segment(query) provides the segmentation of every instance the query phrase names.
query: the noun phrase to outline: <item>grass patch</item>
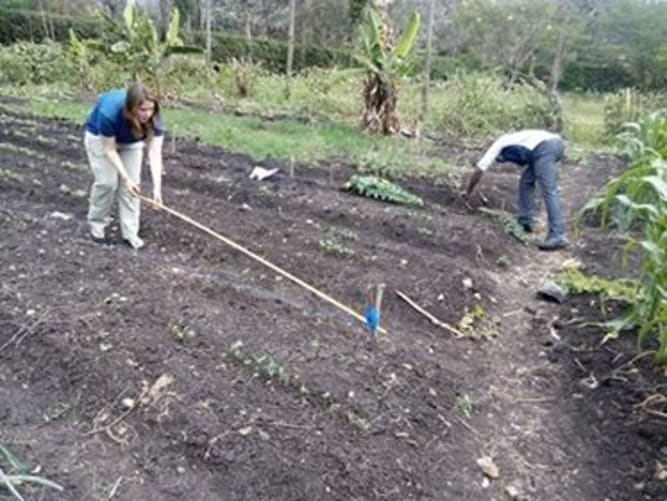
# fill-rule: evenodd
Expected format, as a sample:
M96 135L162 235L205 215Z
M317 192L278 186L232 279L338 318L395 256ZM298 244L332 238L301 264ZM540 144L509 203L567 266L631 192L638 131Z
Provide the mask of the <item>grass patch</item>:
M363 170L391 177L418 176L449 178L455 167L429 152L430 144L403 138L375 136L361 132L357 126L345 123L319 122L309 124L289 119L267 121L259 117L226 115L191 109L168 109L164 110L166 126L180 136L199 138L202 142L245 154L257 161L267 158L274 158L306 164L341 162L357 165ZM60 117L82 124L92 104L39 97L22 104L5 105L9 108L26 111L45 117Z
M565 136L572 141L585 145L600 145L604 139L604 100L602 96L590 95L567 94L562 98L563 111L565 126Z

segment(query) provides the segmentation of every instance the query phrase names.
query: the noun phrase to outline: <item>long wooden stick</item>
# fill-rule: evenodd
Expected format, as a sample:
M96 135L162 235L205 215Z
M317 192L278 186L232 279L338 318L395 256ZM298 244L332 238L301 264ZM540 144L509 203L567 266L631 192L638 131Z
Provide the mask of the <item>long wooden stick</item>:
M326 301L360 321L366 323L365 317L302 280L242 246L230 239L216 232L186 215L164 205L157 204L152 199L139 194L135 194L139 199L148 203L155 208L166 212L194 226L213 237L269 268ZM386 334L386 330L379 328L379 332Z
M427 318L434 324L447 330L454 334L456 338L460 338L467 337L463 333L446 323L438 319L409 298L408 296L396 289L396 294L402 299L406 302L417 311L423 315Z

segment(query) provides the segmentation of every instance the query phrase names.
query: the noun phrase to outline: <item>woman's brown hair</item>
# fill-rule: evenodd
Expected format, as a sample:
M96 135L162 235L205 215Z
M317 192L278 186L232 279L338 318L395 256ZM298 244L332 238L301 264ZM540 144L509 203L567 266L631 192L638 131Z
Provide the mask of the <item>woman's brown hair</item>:
M160 106L156 96L151 90L140 84L136 83L130 85L127 90L127 94L123 112L124 116L128 121L135 138L140 139L145 137L147 142L151 140L159 123ZM154 103L154 111L152 117L147 123L143 124L137 119L137 111L144 101L149 101Z

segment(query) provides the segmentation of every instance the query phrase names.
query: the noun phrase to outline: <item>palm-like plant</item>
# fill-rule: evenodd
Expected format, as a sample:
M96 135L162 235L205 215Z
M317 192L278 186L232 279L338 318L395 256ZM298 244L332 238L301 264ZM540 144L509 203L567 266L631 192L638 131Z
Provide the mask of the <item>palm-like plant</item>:
M420 23L420 15L415 11L412 15L406 29L396 44L390 20L385 11L380 12L372 6L368 6L364 21L361 25L361 37L362 47L356 58L364 67L366 74L363 93L365 108L362 119L362 128L389 134L400 131L400 124L397 112L397 98L400 81L410 69L409 57L414 46Z
M179 11L176 7L172 14L168 29L162 40L152 19L138 9L133 0L128 0L120 22L100 11L103 26L104 42L92 41L86 41L84 45L96 51L102 52L130 74L132 81L146 81L155 88L158 96L162 97L162 85L168 57L173 54L201 53L201 48L185 46L179 35L180 15ZM81 52L84 44L78 40L74 32L70 30L70 45L73 51Z

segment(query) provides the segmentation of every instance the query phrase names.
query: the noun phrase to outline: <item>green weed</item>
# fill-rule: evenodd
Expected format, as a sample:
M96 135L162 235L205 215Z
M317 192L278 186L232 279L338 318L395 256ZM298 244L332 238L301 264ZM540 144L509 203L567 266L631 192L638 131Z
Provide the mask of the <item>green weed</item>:
M465 418L470 419L475 411L476 406L474 402L468 394L457 395L456 402L456 408Z
M480 206L479 210L502 228L504 232L518 241L523 244L527 244L527 237L522 227L513 215L505 211L496 209L491 209Z
M18 488L24 484L34 484L52 488L59 491L63 491L63 487L50 480L43 477L31 474L29 468L22 463L14 454L1 444L0 447L0 487L6 488L13 497L20 501L25 501Z
M5 180L12 180L21 183L24 181L24 177L20 174L15 172L12 170L8 169L0 168L0 179Z

